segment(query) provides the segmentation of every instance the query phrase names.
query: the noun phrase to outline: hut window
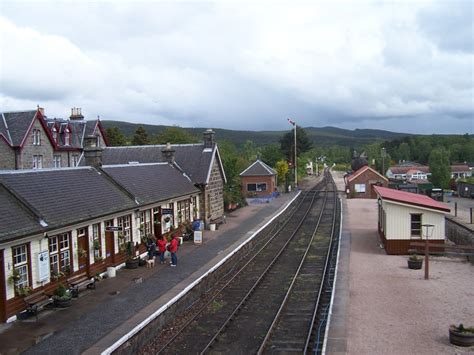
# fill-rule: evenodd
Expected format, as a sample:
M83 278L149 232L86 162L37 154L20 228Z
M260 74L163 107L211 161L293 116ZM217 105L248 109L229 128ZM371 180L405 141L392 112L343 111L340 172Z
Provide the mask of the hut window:
M257 192L266 191L267 189L267 184L265 183L257 183L255 184L247 184L247 191L259 191Z
M366 188L365 184L355 184L354 188L357 193L364 193L366 192Z
M421 236L421 219L422 215L420 214L411 214L411 237L420 238Z
M29 282L28 281L28 258L27 245L25 244L12 248L13 256L13 267L14 271L18 276L14 283L15 289L27 287Z

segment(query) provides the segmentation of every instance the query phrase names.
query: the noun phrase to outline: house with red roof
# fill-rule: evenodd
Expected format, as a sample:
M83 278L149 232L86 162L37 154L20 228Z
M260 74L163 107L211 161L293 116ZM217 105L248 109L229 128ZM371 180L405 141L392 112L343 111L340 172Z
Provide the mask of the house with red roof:
M349 198L371 198L375 199L377 196L373 188L375 186L388 186L389 180L381 174L375 170L368 166L364 166L346 178L346 192Z
M375 185L374 189L378 197L378 229L380 238L385 248L386 254L407 254L409 249L414 249L410 246L410 242L425 240L428 236L429 242L438 243L442 246L445 240L445 214L450 212L449 207L445 204L434 200L428 196L397 190ZM425 227L432 224L431 228Z
M271 197L277 186L277 172L258 158L257 160L248 167L240 174L242 190L243 195L250 198L255 197L261 198L262 197Z

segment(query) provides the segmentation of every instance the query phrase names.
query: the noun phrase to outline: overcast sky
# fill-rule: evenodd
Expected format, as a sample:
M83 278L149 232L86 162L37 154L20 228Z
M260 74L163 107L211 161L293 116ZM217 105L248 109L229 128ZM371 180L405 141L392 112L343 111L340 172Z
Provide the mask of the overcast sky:
M139 123L252 130L275 130L290 129L287 118L291 118L304 127L334 126L347 129L371 128L410 133L474 133L474 95L473 0L428 1L289 1L175 2L145 1L138 2L118 1L3 1L0 5L1 64L0 111L26 110L42 106L49 117L68 117L71 107L81 107L86 118L111 119Z

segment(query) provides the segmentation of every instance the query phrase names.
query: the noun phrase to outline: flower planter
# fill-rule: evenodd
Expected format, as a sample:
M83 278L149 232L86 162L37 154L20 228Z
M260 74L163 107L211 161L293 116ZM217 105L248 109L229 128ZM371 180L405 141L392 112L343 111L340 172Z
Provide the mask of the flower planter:
M421 269L422 267L423 261L422 259L416 260L412 260L408 259L408 268L411 269Z
M65 298L61 298L53 297L53 299L55 307L60 308L67 308L71 306L72 298L73 297Z
M138 268L139 263L139 259L131 259L127 260L126 261L126 268L129 269L134 269Z
M449 337L450 343L459 346L467 347L472 346L474 346L474 332L468 331L461 331L456 327L451 326L449 329Z

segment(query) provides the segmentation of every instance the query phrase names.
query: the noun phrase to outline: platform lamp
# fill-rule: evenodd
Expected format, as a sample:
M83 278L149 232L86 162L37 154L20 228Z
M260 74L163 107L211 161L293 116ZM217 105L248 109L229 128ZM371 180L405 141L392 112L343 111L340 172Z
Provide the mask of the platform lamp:
M424 227L425 231L424 235L425 237L425 280L429 280L429 247L428 242L429 244L429 240L432 236L433 232L435 226L431 224L422 224L422 230Z

